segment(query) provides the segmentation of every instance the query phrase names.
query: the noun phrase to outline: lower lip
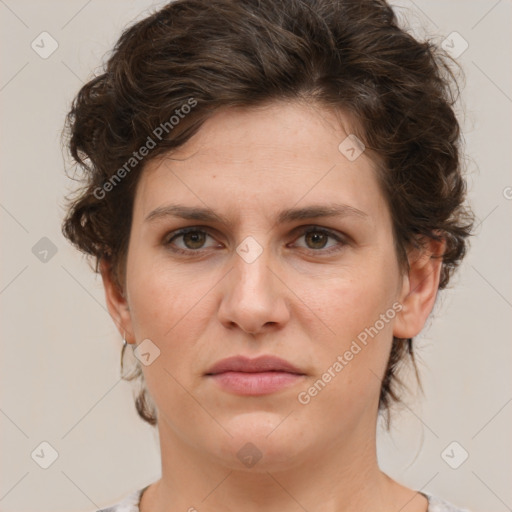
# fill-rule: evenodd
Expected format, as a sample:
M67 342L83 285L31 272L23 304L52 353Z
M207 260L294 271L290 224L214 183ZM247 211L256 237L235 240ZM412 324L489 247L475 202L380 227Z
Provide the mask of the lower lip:
M289 373L287 372L274 371L270 372L253 373L237 372L226 372L209 376L223 389L226 391L241 395L247 395L252 396L268 394L272 393L291 386L295 384L302 379L303 375Z

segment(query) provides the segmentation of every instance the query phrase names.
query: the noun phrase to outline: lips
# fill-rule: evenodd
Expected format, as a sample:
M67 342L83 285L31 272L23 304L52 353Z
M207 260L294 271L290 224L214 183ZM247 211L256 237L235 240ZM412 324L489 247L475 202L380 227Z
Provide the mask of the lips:
M300 375L305 375L302 371L287 361L274 356L262 356L252 359L242 356L234 356L222 360L218 362L209 369L206 375L214 375L229 372L254 373L273 372L283 372Z
M255 396L268 395L296 385L305 378L305 374L289 362L274 356L263 356L253 359L241 356L236 356L219 361L204 375L225 392L236 395Z

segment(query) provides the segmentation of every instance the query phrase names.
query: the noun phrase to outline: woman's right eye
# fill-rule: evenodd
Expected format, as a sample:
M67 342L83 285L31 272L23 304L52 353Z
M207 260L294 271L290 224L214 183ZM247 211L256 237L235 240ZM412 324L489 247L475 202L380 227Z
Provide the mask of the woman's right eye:
M195 228L186 228L170 234L173 235L165 238L164 245L169 246L171 250L180 253L185 253L198 252L205 249L204 245L208 237L212 238L206 231ZM176 240L180 240L179 244Z

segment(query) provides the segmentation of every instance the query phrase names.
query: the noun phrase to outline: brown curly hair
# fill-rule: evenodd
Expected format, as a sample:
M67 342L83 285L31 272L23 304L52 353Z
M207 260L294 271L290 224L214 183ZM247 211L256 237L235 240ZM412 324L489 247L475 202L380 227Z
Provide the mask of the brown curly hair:
M113 279L122 291L135 190L145 163L185 143L216 110L231 107L250 107L276 100L305 100L319 106L348 113L356 122L352 129L378 163L380 184L391 211L397 257L403 269L407 269L407 248L417 247L423 237L446 240L439 288L445 288L465 253L474 218L465 203L466 192L460 153L460 131L454 108L460 92L451 64L455 63L433 40L419 41L399 26L395 13L385 0L176 0L129 27L122 34L101 73L84 85L76 96L66 120L69 151L83 174L83 187L70 199L62 233L77 247L94 258L97 273L101 259L109 261ZM379 410L388 413L391 403L399 400L400 381L396 373L408 355L417 374L412 339L394 338L380 394ZM157 423L157 411L146 388L140 363L123 379L139 379L140 389L135 404L140 416L152 425ZM157 133L163 134L144 160L133 158ZM123 375L124 347L120 365Z

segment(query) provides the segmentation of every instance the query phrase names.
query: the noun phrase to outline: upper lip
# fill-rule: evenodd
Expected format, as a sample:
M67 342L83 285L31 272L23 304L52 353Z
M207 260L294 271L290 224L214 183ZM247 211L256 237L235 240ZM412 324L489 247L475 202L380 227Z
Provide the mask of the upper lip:
M287 361L275 356L270 356L264 355L253 359L242 356L235 356L220 360L207 371L206 375L217 374L227 372L240 372L253 373L273 371L279 371L303 375L299 369Z

